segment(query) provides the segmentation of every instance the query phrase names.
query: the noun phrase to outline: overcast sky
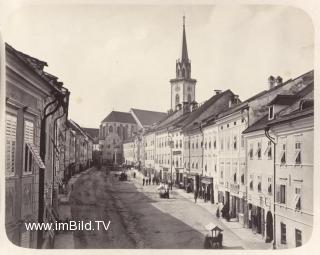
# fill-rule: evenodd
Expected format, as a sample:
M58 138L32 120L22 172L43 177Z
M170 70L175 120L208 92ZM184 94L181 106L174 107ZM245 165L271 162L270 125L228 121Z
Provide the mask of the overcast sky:
M182 15L186 14L186 31L189 57L192 64L192 77L197 79L196 92L196 101L201 102L212 96L214 89L230 89L243 100L267 88L267 79L269 75L279 75L286 79L293 78L313 69L313 25L309 17L301 10L289 7L271 6L147 6L79 6L51 6L26 7L16 12L9 18L4 31L4 40L20 51L47 62L49 66L44 70L58 77L71 92L69 116L81 125L87 127L98 127L103 118L112 110L127 111L132 108L161 111L167 111L170 107L170 85L169 80L175 76L175 60L181 56L182 28Z

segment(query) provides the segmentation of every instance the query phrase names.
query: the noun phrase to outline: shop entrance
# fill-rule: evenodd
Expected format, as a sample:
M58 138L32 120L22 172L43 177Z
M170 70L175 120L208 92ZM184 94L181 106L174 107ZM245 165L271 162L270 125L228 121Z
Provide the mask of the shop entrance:
M266 242L269 243L273 241L273 219L272 215L270 211L268 211L266 219L267 223L266 221Z

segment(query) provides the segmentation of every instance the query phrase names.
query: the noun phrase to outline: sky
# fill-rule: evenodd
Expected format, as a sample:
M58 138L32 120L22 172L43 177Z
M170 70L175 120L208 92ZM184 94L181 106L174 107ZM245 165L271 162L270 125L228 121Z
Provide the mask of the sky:
M207 5L167 6L85 5L40 5L25 7L17 10L8 18L3 33L3 39L18 50L47 62L49 66L44 70L58 77L71 92L69 111L69 117L84 127L98 128L101 121L113 110L128 112L132 108L167 112L170 107L170 79L175 78L175 62L181 55L182 33L182 15L186 15L186 32L189 57L192 65L191 77L197 80L196 91L196 100L200 103L210 98L216 89L226 90L230 89L244 100L259 92L268 88L267 78L271 75L283 77L284 81L298 76L313 69L314 55L314 34L312 21L306 13L299 9L284 6L240 5Z

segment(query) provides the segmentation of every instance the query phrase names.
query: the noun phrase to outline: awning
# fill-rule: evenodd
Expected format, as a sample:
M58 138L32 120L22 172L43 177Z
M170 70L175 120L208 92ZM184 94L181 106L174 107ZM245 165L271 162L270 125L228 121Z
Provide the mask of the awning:
M29 143L27 143L27 145L35 160L35 161L39 167L40 168L45 169L45 166L41 158L37 149L33 144Z

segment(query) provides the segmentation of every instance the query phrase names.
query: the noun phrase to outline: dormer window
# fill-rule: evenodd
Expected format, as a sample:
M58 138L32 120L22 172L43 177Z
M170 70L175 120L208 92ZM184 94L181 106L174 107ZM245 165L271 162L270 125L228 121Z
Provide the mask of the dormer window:
M272 105L270 106L269 107L269 112L268 119L270 120L274 119L274 106Z

